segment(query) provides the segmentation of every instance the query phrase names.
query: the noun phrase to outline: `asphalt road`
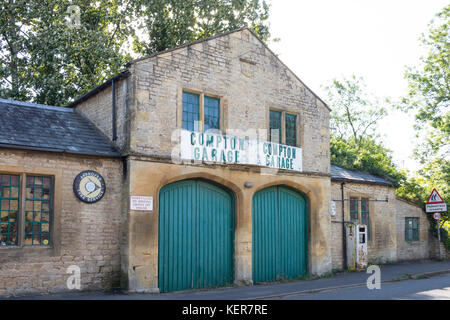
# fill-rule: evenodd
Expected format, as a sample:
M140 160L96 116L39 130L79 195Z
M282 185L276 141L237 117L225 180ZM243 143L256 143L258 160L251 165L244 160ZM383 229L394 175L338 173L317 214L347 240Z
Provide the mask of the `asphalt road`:
M117 300L239 300L272 299L432 299L442 298L450 300L450 260L445 261L418 261L385 265L380 266L381 270L381 290L370 290L365 286L370 274L364 271L356 272L340 272L331 277L325 277L317 279L253 285L254 286L244 286L163 293L131 293L127 292L77 291L35 295L27 295L16 297L10 297L11 300ZM403 280L410 278L418 279L420 280ZM401 279L403 281L391 281ZM429 278L424 279L424 275Z
M450 300L450 274L443 274L445 275L436 276L428 278L415 280L406 280L393 282L381 283L381 289L376 289L370 290L366 287L345 288L327 291L284 296L270 299L303 300L390 300Z

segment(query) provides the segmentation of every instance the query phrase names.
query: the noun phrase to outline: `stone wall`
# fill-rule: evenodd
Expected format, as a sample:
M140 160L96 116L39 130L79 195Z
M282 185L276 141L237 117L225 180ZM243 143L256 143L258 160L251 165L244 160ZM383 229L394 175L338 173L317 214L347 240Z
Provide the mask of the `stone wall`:
M366 184L346 182L344 186L344 199L349 199L350 197L363 198L368 198L371 200L384 200L388 197L388 202L369 201L370 230L371 234L368 244L368 250L369 262L376 263L383 263L395 261L397 253L396 234L396 201L394 188L370 184ZM332 227L332 231L330 236L332 245L332 261L333 269L342 269L343 265L342 242L342 201L335 201L335 209L336 215L331 217ZM341 200L341 183L336 181L332 181L331 188L331 200ZM345 221L350 221L350 205L349 201L344 201Z
M396 218L397 241L397 254L398 260L411 260L432 258L431 254L433 247L432 238L430 231L430 225L425 212L419 207L397 197L396 202L397 220ZM419 218L419 241L405 241L405 217L415 217Z
M107 159L85 156L76 156L54 153L0 149L0 173L20 173L49 175L54 177L53 220L52 228L54 243L49 247L0 247L0 296L63 291L68 290L66 284L69 274L66 273L69 266L76 265L81 268L81 290L102 289L119 286L120 269L119 238L120 223L124 220L121 216L121 198L122 164L120 159ZM97 171L104 177L106 184L106 193L98 203L86 204L77 199L73 191L73 182L76 175L80 172L87 169Z
M271 52L249 30L245 29L205 41L134 62L129 66L131 87L134 91L130 106L131 152L150 156L169 157L175 144L171 140L173 131L181 126L182 90L219 97L223 111L222 128L226 128L226 132L236 135L243 135L235 130L254 132L258 129L267 130L269 126L269 108L285 111L297 114L299 119L299 146L303 148L303 171L329 173L330 168L329 155L329 109Z
M232 192L236 200L235 259L235 284L252 283L252 201L254 193L264 188L275 185L286 185L299 191L308 197L309 204L309 218L308 264L310 275L321 275L331 271L331 242L329 236L331 229L329 212L330 178L325 175L312 175L300 174L284 170L274 174L261 174L257 168L251 167L237 166L230 168L218 165L211 165L207 167L202 165L177 165L170 163L155 162L145 157L130 157L129 162L130 173L129 178L130 195L137 196L153 196L153 211L129 211L129 230L127 242L127 272L124 276L129 279L129 290L140 292L158 292L158 242L159 192L163 186L173 182L186 179L199 178L215 182ZM244 187L244 182L251 182L254 186L250 188Z
M108 87L94 95L85 101L76 106L76 111L83 115L88 120L94 124L105 137L107 137L110 142L113 142L113 124L112 93L112 88L110 84ZM116 119L117 139L114 143L122 150L125 150L127 146L128 136L128 128L127 130L128 120L127 104L128 94L128 79L117 80L115 84L116 106Z

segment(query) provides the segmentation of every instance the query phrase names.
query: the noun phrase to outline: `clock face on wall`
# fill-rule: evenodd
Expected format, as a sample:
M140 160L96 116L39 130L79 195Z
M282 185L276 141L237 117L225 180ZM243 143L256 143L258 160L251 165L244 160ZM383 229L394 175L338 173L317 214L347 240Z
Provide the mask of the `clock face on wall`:
M93 203L99 201L103 196L105 192L106 188L105 182L102 176L98 173L91 170L87 170L82 172L77 175L74 181L73 188L75 195L82 201L88 203Z

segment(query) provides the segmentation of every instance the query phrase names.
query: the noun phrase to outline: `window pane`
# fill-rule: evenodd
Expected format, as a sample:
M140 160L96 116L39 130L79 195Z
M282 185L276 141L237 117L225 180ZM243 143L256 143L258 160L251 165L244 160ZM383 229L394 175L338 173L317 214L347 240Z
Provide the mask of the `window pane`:
M183 92L182 103L183 107L182 118L182 128L186 130L194 131L195 127L195 122L199 123L198 122L200 118L199 107L199 95L185 92Z
M419 239L419 218L405 218L405 241L418 241Z
M49 245L51 222L51 216L50 203L52 195L52 180L47 177L27 176L26 182L25 215L25 245Z
M367 226L367 234L369 240L370 238L370 226L369 207L369 199L365 198L362 198L361 201L361 222Z
M0 246L4 246L17 245L17 220L19 208L19 184L20 180L18 175L4 175L0 175Z
M292 146L296 146L297 144L297 130L296 119L296 115L286 114L285 116L285 120L286 140L286 144Z
M281 112L270 110L270 141L272 142L281 143L281 133L282 135L281 128Z
M220 128L220 99L205 96L204 103L205 114L204 117L204 130L206 131L210 129L215 129L219 130Z
M351 198L350 201L350 219L353 221L358 221L358 199L356 198Z

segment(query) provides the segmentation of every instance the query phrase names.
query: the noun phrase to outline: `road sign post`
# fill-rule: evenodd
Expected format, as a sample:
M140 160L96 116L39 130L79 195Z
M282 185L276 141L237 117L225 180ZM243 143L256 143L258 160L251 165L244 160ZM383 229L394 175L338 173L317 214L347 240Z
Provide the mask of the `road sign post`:
M436 220L438 237L439 259L442 260L441 242L440 231L440 226L439 222L441 217L440 212L446 212L447 210L447 205L443 199L439 194L436 189L433 189L433 190L428 199L426 205L426 212L429 213L433 213L433 218Z
M440 227L439 220L436 220L437 225L438 237L438 241L439 255L439 259L442 260L441 243L440 231Z

